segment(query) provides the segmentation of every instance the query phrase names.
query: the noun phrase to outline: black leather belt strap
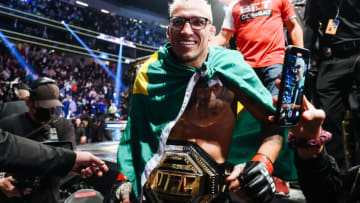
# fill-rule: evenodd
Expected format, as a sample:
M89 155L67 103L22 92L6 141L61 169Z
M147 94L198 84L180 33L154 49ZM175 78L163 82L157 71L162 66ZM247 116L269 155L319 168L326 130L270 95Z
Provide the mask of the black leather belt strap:
M354 40L350 41L347 41L331 45L327 46L323 46L323 56L328 58L329 57L345 57L358 53L360 53L360 40Z

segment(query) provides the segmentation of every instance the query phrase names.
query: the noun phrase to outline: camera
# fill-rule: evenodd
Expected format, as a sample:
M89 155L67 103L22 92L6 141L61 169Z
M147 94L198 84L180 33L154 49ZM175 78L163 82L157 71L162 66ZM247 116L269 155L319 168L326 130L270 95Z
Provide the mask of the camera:
M15 187L19 190L23 190L27 188L35 189L39 187L40 185L41 177L39 176L26 176L15 174L7 173L6 172L5 177L12 176L16 181L17 182L13 183Z

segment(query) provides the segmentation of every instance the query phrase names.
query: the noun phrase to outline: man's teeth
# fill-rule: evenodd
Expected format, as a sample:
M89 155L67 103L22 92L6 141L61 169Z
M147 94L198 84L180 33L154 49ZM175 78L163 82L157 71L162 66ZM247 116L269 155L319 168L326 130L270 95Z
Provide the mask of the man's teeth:
M194 45L195 43L193 40L192 42L186 41L181 41L180 43L183 45Z

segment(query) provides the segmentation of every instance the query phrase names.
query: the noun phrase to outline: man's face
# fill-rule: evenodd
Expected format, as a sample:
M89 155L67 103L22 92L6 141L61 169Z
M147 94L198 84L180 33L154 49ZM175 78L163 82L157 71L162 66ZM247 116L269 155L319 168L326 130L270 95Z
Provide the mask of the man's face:
M302 80L302 72L300 67L296 68L295 69L295 73L296 81L299 82Z
M32 109L33 114L36 121L40 123L47 122L54 118L55 116L55 108L46 108L36 107Z
M79 126L80 126L81 122L82 121L78 118L75 119L75 124Z
M295 72L296 81L299 82L302 80L304 72L305 67L305 63L303 59L302 58L298 58L296 61L294 72Z
M206 26L202 29L193 29L188 21L187 21L182 28L176 28L169 25L167 32L167 37L170 41L173 52L180 61L187 65L194 67L200 67L207 57L208 51L208 44L212 39L215 35L215 27L207 22ZM174 16L186 17L187 18L198 16L203 17L210 19L210 17L203 5L196 2L191 1L184 5L180 5L175 9L171 15Z

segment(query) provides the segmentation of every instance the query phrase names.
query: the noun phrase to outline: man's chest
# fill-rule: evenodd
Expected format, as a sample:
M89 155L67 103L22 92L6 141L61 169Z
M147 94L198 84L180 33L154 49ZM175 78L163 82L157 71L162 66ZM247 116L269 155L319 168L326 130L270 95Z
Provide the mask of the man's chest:
M220 80L216 79L207 83L199 82L193 90L189 103L185 111L173 129L170 137L173 138L177 137L182 138L202 138L198 136L205 135L207 138L213 134L215 138L222 134L227 133L231 136L235 121L236 113L235 114L236 104L235 93L227 87ZM229 129L231 130L228 132L224 132Z

